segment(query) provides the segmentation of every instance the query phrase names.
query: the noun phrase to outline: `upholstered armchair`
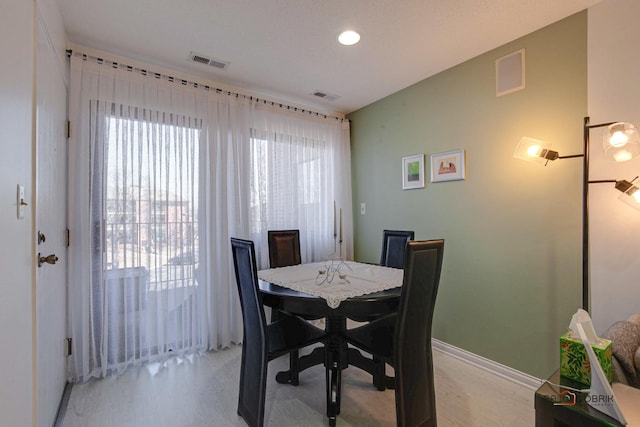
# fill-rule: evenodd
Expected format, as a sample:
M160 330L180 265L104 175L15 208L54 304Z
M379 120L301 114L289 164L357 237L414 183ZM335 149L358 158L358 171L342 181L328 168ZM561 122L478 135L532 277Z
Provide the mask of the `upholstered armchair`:
M612 361L613 367L613 381L640 388L640 313L637 313L622 321L618 321L611 325L604 333L601 337L612 341L612 347L613 357Z

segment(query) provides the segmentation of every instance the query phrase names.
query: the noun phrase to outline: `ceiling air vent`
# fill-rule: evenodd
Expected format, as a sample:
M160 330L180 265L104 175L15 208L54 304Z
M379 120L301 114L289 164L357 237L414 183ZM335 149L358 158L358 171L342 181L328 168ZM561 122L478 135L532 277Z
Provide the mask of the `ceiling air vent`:
M312 91L312 95L329 101L334 101L340 97L337 95L330 94L326 92L318 90L317 90L313 92Z
M219 69L223 70L227 68L230 63L223 61L211 58L204 55L193 52L191 52L189 56L190 61L206 65L212 66Z

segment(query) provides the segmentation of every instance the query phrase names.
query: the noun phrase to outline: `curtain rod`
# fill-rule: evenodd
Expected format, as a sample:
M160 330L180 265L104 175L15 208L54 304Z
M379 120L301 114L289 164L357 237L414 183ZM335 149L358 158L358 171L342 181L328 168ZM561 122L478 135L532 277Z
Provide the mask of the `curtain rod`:
M77 56L81 57L85 60L92 59L100 63L110 64L114 68L125 67L128 71L132 71L138 72L145 76L149 75L159 79L164 78L171 82L179 82L183 85L190 85L196 88L201 88L208 91L212 90L220 94L226 94L229 96L241 97L257 103L261 103L275 107L326 119L334 119L343 122L350 122L350 120L343 117L321 113L307 109L292 106L278 102L262 99L257 97L223 89L208 85L174 77L166 74L147 70L142 68L121 63L109 60L79 52L75 52ZM72 49L66 49L67 57L71 57L74 53Z

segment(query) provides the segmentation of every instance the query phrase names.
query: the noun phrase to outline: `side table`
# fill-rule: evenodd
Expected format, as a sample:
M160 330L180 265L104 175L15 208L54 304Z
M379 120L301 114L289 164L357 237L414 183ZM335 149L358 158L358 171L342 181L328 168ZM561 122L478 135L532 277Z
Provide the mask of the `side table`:
M561 376L558 369L535 393L535 409L536 427L563 427L567 426L586 427L600 427L604 426L615 427L624 427L618 421L588 405L585 399L588 393L575 392L556 385L579 389L587 389L588 386Z

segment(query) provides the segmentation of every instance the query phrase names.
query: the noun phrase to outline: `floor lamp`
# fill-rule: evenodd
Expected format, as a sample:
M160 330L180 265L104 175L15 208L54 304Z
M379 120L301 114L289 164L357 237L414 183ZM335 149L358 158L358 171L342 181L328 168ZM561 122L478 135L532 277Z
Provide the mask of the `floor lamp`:
M604 183L614 183L615 188L623 193L619 199L640 211L640 192L638 187L632 183L639 177L635 177L632 181L611 179L603 180L590 180L589 171L590 129L607 127L603 134L603 151L605 157L618 162L628 161L640 154L640 138L636 128L632 124L623 122L613 122L597 124L590 124L590 118L585 116L583 124L583 138L584 146L582 154L562 156L557 152L550 149L551 143L522 136L513 157L538 163L546 166L548 162L560 159L583 158L582 203L582 217L583 221L582 238L582 308L589 312L589 188L589 184Z

